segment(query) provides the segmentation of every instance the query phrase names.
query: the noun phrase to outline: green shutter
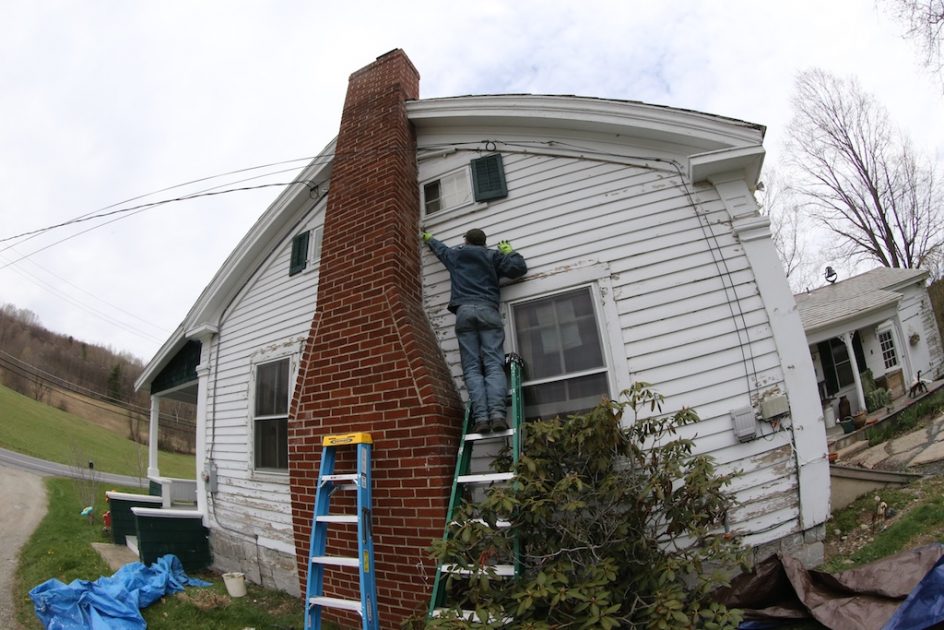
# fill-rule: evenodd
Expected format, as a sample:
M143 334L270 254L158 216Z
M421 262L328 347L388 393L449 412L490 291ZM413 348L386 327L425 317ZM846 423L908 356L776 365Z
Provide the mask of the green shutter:
M502 155L494 154L473 160L471 166L473 181L474 200L478 202L507 197L507 188L503 166Z
M305 269L307 264L308 248L310 232L306 231L297 235L293 238L292 245L290 268L289 276L295 275Z

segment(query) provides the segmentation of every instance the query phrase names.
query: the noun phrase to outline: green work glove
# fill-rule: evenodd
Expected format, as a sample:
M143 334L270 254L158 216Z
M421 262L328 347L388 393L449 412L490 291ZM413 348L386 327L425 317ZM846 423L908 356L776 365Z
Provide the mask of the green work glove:
M509 254L513 252L513 248L507 240L503 240L498 243L497 247L500 252L505 255Z
M421 234L421 237L424 243L428 243L429 240L433 238L431 233L427 231L423 231Z

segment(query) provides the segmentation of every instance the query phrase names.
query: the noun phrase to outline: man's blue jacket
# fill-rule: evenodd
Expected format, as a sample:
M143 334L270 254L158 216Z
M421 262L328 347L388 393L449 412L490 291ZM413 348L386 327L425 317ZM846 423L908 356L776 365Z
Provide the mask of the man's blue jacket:
M448 310L455 313L462 304L486 304L498 309L500 302L500 290L499 279L503 277L513 279L523 276L527 271L527 266L523 257L516 252L505 254L487 247L468 244L450 247L434 238L430 238L428 242L429 247L449 271L451 279L451 294Z

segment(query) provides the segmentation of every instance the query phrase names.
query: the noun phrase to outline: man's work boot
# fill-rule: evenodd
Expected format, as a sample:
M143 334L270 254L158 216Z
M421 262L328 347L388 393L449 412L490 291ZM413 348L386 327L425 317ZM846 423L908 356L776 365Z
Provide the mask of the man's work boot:
M471 433L486 433L490 432L490 428L491 424L487 418L479 418L475 419L471 429Z
M506 417L503 415L497 414L493 414L490 419L490 425L492 431L504 431L509 429Z

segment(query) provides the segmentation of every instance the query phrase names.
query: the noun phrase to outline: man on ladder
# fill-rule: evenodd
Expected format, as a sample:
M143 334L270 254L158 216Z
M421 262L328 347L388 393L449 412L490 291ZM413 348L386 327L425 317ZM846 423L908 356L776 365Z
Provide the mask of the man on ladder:
M464 235L464 244L449 248L425 230L421 237L450 273L451 293L448 310L456 315L455 331L459 346L462 369L471 407L472 429L474 433L507 430L507 381L504 370L504 328L499 310L501 278L518 279L528 271L523 257L514 251L508 241L500 241L497 250L486 248L486 234L480 229L471 229Z

